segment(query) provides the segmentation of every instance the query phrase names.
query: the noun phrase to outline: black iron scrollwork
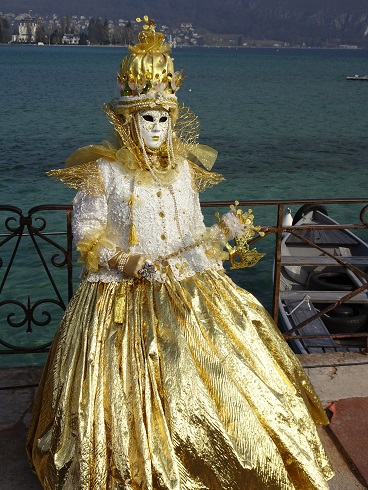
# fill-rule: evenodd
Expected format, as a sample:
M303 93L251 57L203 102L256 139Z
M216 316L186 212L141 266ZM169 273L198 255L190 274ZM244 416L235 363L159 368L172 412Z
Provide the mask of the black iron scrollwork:
M0 270L4 270L0 285L0 294L4 292L5 286L11 286L7 288L12 290L9 277L15 261L20 254L20 245L23 240L28 240L34 250L33 259L37 256L42 265L38 273L45 272L49 281L49 289L53 291L55 298L45 298L37 299L32 303L31 297L24 303L15 298L11 298L7 292L7 298L0 302L0 310L6 308L7 313L5 315L8 330L17 329L18 333L23 326L27 327L24 333L34 333L34 327L47 327L52 325L53 318L58 314L50 312L51 306L62 311L66 308L65 296L70 299L73 291L72 282L72 248L71 225L71 213L72 207L68 205L46 205L32 208L25 216L21 209L11 206L0 206L0 212L12 213L12 216L7 216L4 222L3 229L0 233L0 250L2 251L6 244L8 251L7 258L0 257ZM48 350L52 339L52 329L48 339L43 328L42 332L42 338L34 339L32 345L26 347L22 345L16 345L15 342L6 340L3 333L5 326L0 324L0 345L7 348L0 353L40 352ZM41 216L37 213L50 211L63 212L66 216L66 223L61 231L46 232L48 222L45 216ZM53 269L67 267L67 283L62 285L68 289L66 294L61 291L54 276ZM54 239L56 234L66 244L61 245ZM8 313L9 308L18 309L18 313L12 312ZM47 254L51 251L51 258L43 251L46 246ZM41 312L38 311L40 306L44 306ZM16 320L20 312L22 317ZM52 249L56 249L56 253L52 253Z

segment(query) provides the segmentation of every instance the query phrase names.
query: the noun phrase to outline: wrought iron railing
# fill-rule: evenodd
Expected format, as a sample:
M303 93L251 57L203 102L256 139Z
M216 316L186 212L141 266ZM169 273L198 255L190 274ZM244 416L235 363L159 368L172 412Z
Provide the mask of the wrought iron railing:
M72 205L44 205L34 207L25 214L18 207L0 205L0 354L48 352L55 328L73 293L73 271L76 265L73 261L71 221ZM318 244L312 243L299 232L307 227L287 226L283 224L284 212L287 206L318 205L326 205L353 206L356 217L356 223L343 223L329 226L330 229L368 230L368 223L365 217L368 207L368 199L327 199L323 200L291 200L239 201L239 207L254 208L262 208L270 211L268 218L272 224L268 227L262 223L265 236L254 238L253 243L274 236L274 257L273 316L276 322L279 322L280 292L280 275L282 270L281 243L284 233L289 232L310 246L319 248ZM335 256L330 256L335 260L342 266L358 274L362 281L362 286L342 297L334 304L317 313L284 334L286 340L301 339L307 337L300 334L300 328L306 324L363 291L368 292L368 274L354 265ZM368 352L368 331L354 334L331 334L332 338L356 337L365 339L365 347ZM233 202L228 201L202 202L202 208L221 208L230 206ZM42 334L30 342L28 335L36 330ZM45 290L47 296L34 298L34 294L42 294ZM320 229L324 226L308 226L308 229ZM329 256L326 250L321 249L321 253ZM45 279L41 284L39 278L43 275Z
M21 333L32 333L34 329L44 328L53 324L53 317L60 318L60 310L64 310L73 293L73 278L71 217L72 209L71 205L47 205L34 207L25 214L16 206L0 206L0 216L6 214L0 229L0 288L0 336L1 354L44 352L49 349L53 335L39 335L33 343ZM47 217L51 212L53 216L55 212L63 212L64 218L59 225L61 231L51 231ZM46 297L34 298L34 293L38 294L43 288L47 293ZM66 272L66 277L55 272L61 269ZM47 279L40 283L42 275ZM54 215L51 223L55 221ZM23 297L23 302L18 298Z

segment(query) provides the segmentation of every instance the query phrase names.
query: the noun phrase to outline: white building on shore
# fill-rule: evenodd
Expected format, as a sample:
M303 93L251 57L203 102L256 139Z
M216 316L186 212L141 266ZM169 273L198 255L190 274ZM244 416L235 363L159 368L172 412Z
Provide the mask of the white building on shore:
M36 40L37 21L28 14L19 14L14 20L19 22L18 29L18 34L12 34L12 43L34 43Z
M79 35L69 34L64 34L61 40L62 45L63 44L74 45L78 45L79 43L80 37Z

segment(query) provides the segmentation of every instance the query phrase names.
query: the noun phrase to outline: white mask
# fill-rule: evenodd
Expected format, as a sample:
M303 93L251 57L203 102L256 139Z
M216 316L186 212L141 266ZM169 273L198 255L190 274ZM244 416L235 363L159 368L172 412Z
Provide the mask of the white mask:
M166 141L169 125L169 113L165 110L154 109L152 110L145 110L138 112L137 120L139 129L144 142L148 148L153 150L157 149Z

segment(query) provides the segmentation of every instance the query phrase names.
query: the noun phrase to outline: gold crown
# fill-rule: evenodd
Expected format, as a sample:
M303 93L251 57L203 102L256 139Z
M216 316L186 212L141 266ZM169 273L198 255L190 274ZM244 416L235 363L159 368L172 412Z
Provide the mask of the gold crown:
M156 31L156 26L154 21L146 16L142 18L146 22L138 36L139 41L137 45L128 47L130 52L122 61L117 75L120 88L120 97L117 109L118 113L127 115L137 110L160 107L177 112L177 102L176 93L183 81L183 71L175 72L172 58L170 57L171 49L164 39L164 34ZM136 18L137 22L141 22L141 18Z

